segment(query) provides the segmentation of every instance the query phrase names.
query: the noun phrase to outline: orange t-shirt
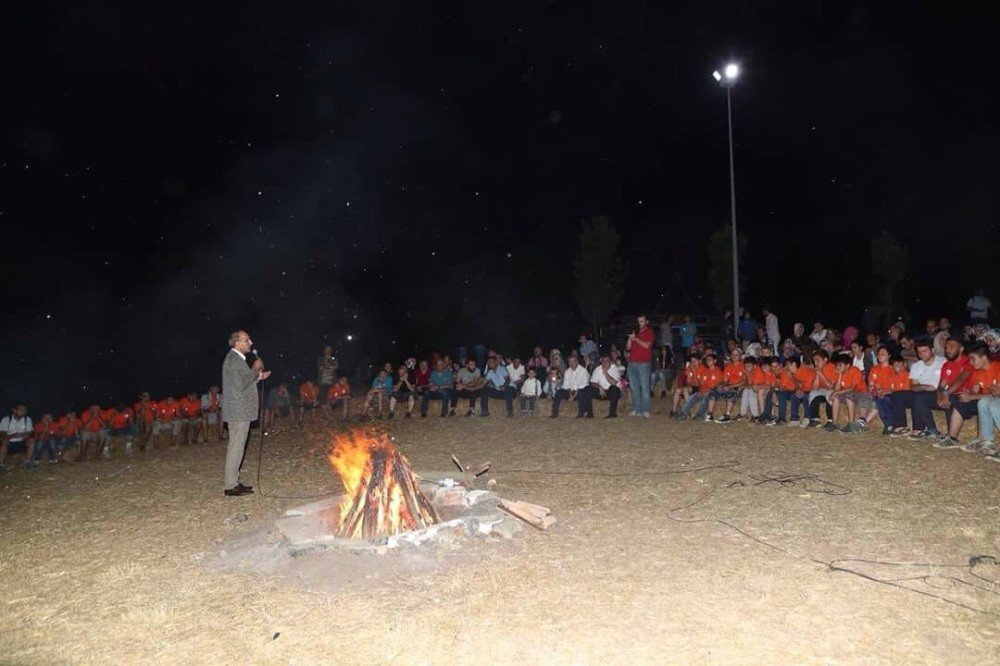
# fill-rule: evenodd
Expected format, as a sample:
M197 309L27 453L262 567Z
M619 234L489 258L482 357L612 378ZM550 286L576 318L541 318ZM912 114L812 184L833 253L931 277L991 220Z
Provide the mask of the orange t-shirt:
M102 410L101 410L101 417L106 423L110 423L118 411L112 407Z
M703 366L697 371L698 393L707 393L712 389L721 384L724 378L724 371L717 367L710 368Z
M115 410L115 413L111 420L111 424L112 428L119 429L127 427L133 421L133 413L131 409L126 408L121 411Z
M850 366L843 374L841 382L841 389L854 392L867 392L868 388L865 382L862 372L856 367Z
M982 370L973 370L970 380L971 384L970 391L975 391L981 394L985 394L989 392L989 388L993 385L1000 384L1000 360L989 363L988 367Z
M792 391L796 390L796 375L792 374L789 370L783 368L778 378L778 387L784 391Z
M66 416L62 416L59 421L58 424L64 436L71 436L76 434L82 427L82 422L80 418L74 417L71 419Z
M834 363L828 362L823 367L818 373L822 376L817 386L818 389L832 389L838 378L838 374ZM823 384L823 378L830 384L827 386Z
M689 364L685 366L684 372L687 382L687 386L697 386L697 381L698 365Z
M726 384L735 385L742 384L744 380L744 372L745 364L742 360L738 362L731 362L725 366L724 375L724 381Z
M59 423L53 421L48 423L42 422L35 424L34 431L37 438L45 438L57 436L60 434L60 430Z
M201 412L201 402L199 398L192 399L185 397L179 401L180 410L183 415L188 418L194 418L200 416Z
M327 400L331 401L348 396L350 392L350 388L348 385L334 384L328 389L327 396Z
M90 432L96 432L104 428L105 424L102 420L101 413L99 412L95 414L93 411L89 410L81 416L81 420L84 430Z
M910 376L909 371L904 369L903 371L894 374L891 384L893 391L910 391Z
M817 373L809 366L801 365L795 375L796 380L801 388L797 388L797 390L801 390L807 393L812 390L813 382Z
M144 404L140 401L133 406L133 409L139 419L146 423L150 423L155 419L156 409L156 402L150 401Z
M870 369L868 382L870 387L885 390L891 390L896 373L890 365L875 365Z
M165 400L156 404L155 411L157 420L164 421L175 420L179 415L180 411L178 402L169 403Z
M775 380L774 375L770 372L758 366L754 366L749 375L749 381L751 385L756 386L764 385L769 386L773 385Z
M303 383L299 388L299 392L301 400L306 403L313 403L317 400L318 394L318 387L315 385L310 386L309 384Z

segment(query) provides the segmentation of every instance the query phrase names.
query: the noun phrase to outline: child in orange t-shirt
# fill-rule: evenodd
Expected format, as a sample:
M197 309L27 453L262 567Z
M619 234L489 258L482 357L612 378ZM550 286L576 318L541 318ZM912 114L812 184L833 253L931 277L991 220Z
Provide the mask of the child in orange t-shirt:
M710 421L712 416L707 413L711 391L723 382L724 373L716 364L716 357L712 354L706 354L702 361L702 366L697 369L696 376L698 390L690 396L676 417L679 421L687 417L693 417L701 420Z
M720 423L726 423L733 420L733 412L736 407L741 393L746 385L745 364L743 360L741 348L735 347L730 351L730 362L726 363L723 371L724 377L722 383L711 392L708 413L714 413L715 401L721 399L725 399L725 409L722 416L716 421Z
M808 427L819 427L822 423L819 417L819 411L820 405L826 404L826 412L828 421L827 425L837 429L832 423L834 415L830 398L839 375L835 364L831 363L828 352L821 349L813 352L812 357L814 373L812 387L809 394L808 415L809 419Z
M800 364L797 358L786 358L778 374L775 389L775 393L777 397L777 413L774 425L784 425L789 422L786 418L786 406L791 403L790 421L799 422L800 405L804 415L805 401L805 394L798 393Z
M876 416L878 412L872 395L869 390L862 371L853 364L853 360L849 354L839 354L835 359L835 363L839 376L834 391L831 395L833 406L834 420L834 428L838 418L841 404L846 404L848 415L848 423L840 430L844 433L861 433L868 429L868 422Z
M688 359L682 372L676 379L673 394L673 399L671 408L668 417L674 417L678 412L678 408L682 405L686 403L696 385L697 379L697 369L701 365L700 358L697 352L693 350L689 354Z
M331 385L327 392L326 401L323 407L325 415L328 420L333 420L332 412L338 401L342 406L342 415L341 420L348 421L348 408L351 396L350 386L346 377L341 376L335 384Z

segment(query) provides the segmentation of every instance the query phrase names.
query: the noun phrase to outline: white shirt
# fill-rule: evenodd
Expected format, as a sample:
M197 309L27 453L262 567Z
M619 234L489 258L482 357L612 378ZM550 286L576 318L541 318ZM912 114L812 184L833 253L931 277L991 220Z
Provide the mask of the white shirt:
M523 396L536 397L541 394L541 382L536 378L529 378L524 381L521 387L520 391Z
M605 390L609 389L612 385L606 376L602 366L598 366L591 375L590 382L598 385ZM608 369L607 373L614 381L617 386L621 379L620 371L617 366L611 365Z
M241 352L234 347L235 348L231 348L232 351L236 353L245 361L246 359L246 355Z
M769 313L765 319L765 329L768 338L773 341L780 341L779 325L777 316L773 313Z
M863 372L865 371L864 354L860 357L854 357L852 354L852 365Z
M975 319L987 319L988 311L991 306L989 299L984 296L976 294L967 301L967 307L970 312L970 318Z
M585 367L578 365L575 369L567 367L564 374L563 384L562 388L569 391L585 389L589 384L589 374Z
M27 415L19 419L9 416L3 418L0 422L0 432L6 433L11 441L21 441L28 435L33 432L33 423Z
M941 372L945 359L942 357L934 356L930 365L926 364L921 360L916 361L910 368L910 380L912 385L928 385L937 388L939 385Z
M817 345L821 344L827 337L827 329L821 329L820 331L816 331L810 334L809 338L814 341Z
M515 368L512 364L508 364L506 368L510 378L510 384L515 385L523 378L524 378L526 370L523 364Z

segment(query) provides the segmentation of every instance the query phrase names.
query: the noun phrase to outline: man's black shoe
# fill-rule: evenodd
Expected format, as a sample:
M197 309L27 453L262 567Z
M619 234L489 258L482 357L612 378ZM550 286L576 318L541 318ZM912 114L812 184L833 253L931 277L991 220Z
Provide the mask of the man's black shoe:
M252 491L249 492L241 490L238 486L231 489L224 489L224 496L240 496L252 493Z
M238 483L236 487L237 489L241 490L246 493L252 493L253 491L253 486L247 485L241 484L243 483Z

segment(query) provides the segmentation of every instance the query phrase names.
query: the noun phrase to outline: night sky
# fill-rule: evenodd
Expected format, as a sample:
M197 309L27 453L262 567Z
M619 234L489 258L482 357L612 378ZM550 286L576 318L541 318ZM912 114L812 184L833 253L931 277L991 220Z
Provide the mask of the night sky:
M912 269L899 294L911 314L963 316L966 298L981 285L996 302L1000 128L996 119L994 27L976 13L829 2L702 4L642 2L538 3L289 3L287 8L253 3L193 11L175 3L114 9L80 3L22 3L8 16L0 173L0 211L6 246L0 266L5 294L1 407L24 400L32 413L134 397L140 389L178 393L217 382L229 331L248 327L278 379L309 372L323 343L333 343L347 368L477 342L524 354L535 344L568 346L583 325L572 295L572 261L581 219L606 214L620 231L630 274L622 311L711 307L705 240L730 218L724 94L710 73L733 58L744 70L733 96L739 225L749 240L745 277L750 308L769 302L787 332L793 320L821 316L832 325L850 324L875 297L868 238L885 228L910 247Z

